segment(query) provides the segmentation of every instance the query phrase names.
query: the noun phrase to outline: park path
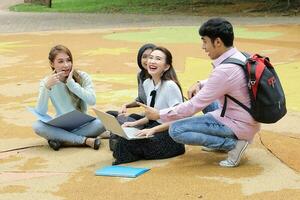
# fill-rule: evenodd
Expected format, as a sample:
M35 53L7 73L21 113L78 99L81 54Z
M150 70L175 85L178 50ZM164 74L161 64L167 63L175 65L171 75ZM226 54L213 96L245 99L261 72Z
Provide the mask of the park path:
M151 15L129 14L113 14L91 13L35 13L13 12L8 12L8 7L23 2L23 0L1 0L0 5L0 33L20 33L25 32L48 31L76 30L83 29L94 29L117 28L140 27L169 26L198 26L203 22L208 19L208 17L198 16L188 16L179 14L177 15ZM242 17L225 17L234 24L238 25L239 24L243 25L250 24L300 24L300 16L290 17Z

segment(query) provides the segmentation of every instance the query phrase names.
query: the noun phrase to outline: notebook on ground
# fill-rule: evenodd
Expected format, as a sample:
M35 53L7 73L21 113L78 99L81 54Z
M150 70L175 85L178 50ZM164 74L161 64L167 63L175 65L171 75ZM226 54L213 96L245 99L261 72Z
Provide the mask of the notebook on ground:
M134 178L146 172L151 169L145 168L138 168L126 166L107 166L100 169L96 170L95 175L104 176L110 176L121 177L125 177Z
M47 124L64 129L68 131L72 131L81 127L94 120L95 120L95 118L91 116L81 112L77 110L74 110L70 112L66 113L55 118L53 118L50 116L46 114L47 115L43 115L37 112L34 108L28 107L28 110L32 113L40 120Z
M92 108L96 114L103 124L106 130L107 130L119 136L129 140L138 139L142 139L147 138L149 137L143 136L136 136L136 133L140 131L139 129L132 127L122 127L118 121L115 117L109 114L96 109L97 108Z

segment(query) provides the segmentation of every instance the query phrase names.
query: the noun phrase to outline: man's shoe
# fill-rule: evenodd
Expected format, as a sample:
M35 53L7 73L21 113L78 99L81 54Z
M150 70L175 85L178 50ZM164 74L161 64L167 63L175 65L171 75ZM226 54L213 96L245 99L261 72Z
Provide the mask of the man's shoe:
M249 141L242 140L238 140L236 145L234 149L233 149L228 152L228 157L227 159L220 162L219 165L223 167L234 167L238 166L243 155L249 143L247 142Z
M48 143L51 148L56 151L58 151L59 150L61 146L61 142L54 140L48 140Z

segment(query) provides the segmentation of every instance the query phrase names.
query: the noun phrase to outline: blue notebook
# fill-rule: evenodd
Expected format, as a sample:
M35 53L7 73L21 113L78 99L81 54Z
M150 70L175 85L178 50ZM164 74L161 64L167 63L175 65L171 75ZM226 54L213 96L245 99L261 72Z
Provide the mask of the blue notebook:
M145 168L138 168L126 166L107 166L100 169L96 170L95 175L104 176L110 176L121 177L125 177L134 178L146 172L151 169Z

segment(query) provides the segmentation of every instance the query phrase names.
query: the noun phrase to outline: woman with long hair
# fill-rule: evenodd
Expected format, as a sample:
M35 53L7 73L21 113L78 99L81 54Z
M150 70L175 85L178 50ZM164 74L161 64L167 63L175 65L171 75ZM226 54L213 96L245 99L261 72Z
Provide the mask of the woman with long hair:
M140 70L137 74L138 91L138 95L134 101L127 103L123 104L119 110L117 111L108 111L106 112L116 117L118 117L118 115L124 115L127 113L127 109L130 108L139 107L138 103L137 102L145 104L147 100L143 86L143 82L149 77L147 69L147 62L150 54L155 47L155 45L150 43L148 43L141 46L138 51L137 58L137 63ZM135 114L133 114L129 117L134 119L138 119L141 117Z
M137 74L138 88L138 97L132 102L124 104L123 105L119 111L119 113L126 113L128 107L129 108L137 107L140 106L136 103L138 102L142 103L146 103L146 97L145 92L143 86L143 82L149 77L147 69L147 65L148 59L151 53L155 47L155 45L150 43L146 43L148 44L145 44L141 47L140 48L137 55L137 63L140 70L141 71Z
M57 116L76 110L83 112L87 112L87 105L95 105L96 101L96 97L92 81L87 73L74 69L73 64L73 58L69 49L62 45L55 45L50 51L48 56L52 73L43 79L40 83L39 95L35 111L42 115L47 113L48 109L48 101L50 99L55 109ZM57 151L62 146L66 144L71 145L87 145L97 150L100 145L100 138L96 138L105 130L101 122L97 118L84 126L72 131L68 131L60 128L49 125L39 120L33 124L33 128L36 133L47 140L50 147Z
M143 159L159 159L168 158L183 154L185 151L184 145L175 142L169 137L168 130L169 124L161 124L161 121L149 121L145 116L144 118L131 122L125 122L122 126L133 127L142 125L144 128L137 134L143 136L147 136L150 138L133 140L127 140L123 138L119 138L113 150L113 155L116 160L112 164L119 164L131 162ZM183 97L180 85L175 71L172 64L172 56L169 50L163 47L154 48L149 57L147 64L148 78L144 81L143 86L147 99L146 104L157 109L169 108L183 102Z
M142 113L137 114L135 113L127 114L128 108L130 108L139 107L138 103L142 103L145 104L147 100L143 85L144 82L149 76L147 69L147 65L148 59L152 51L155 47L155 45L150 43L148 43L141 46L138 51L137 58L137 64L140 70L137 74L138 91L138 95L135 99L134 101L127 103L123 104L119 110L117 111L107 111L108 114L112 115L117 118L120 123L124 123L126 121L132 121L140 119L144 117ZM109 144L110 150L113 150L118 138L115 134L111 133L109 137Z

